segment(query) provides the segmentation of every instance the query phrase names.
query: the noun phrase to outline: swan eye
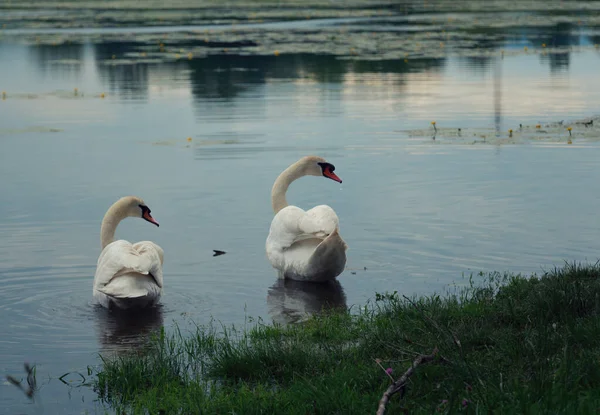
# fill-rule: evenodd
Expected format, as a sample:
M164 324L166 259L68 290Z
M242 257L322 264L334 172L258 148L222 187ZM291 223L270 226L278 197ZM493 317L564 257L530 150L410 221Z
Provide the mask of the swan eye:
M328 171L331 172L335 171L335 166L329 163L325 162L319 162L318 164L321 168L323 172L324 173Z
M151 209L145 205L139 204L138 206L140 207L142 211L142 215L147 214L145 213L149 214L151 213Z

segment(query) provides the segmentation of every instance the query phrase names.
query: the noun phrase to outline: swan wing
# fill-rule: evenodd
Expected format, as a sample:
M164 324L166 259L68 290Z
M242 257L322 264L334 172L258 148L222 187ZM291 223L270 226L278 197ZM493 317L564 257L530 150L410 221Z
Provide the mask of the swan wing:
M119 240L106 246L100 255L94 280L94 289L111 296L122 298L131 297L136 297L147 294L147 287L148 278L140 278L146 282L140 285L131 284L131 274L137 274L141 277L151 277L156 285L161 288L163 284L162 266L163 250L157 245L149 241L145 241L132 244L127 241ZM119 276L128 277L119 280Z
M282 249L286 249L298 242L309 239L324 239L336 229L339 225L339 220L334 210L330 207L326 205L321 205L312 209L305 211L295 206L288 206L277 213L272 222L268 240L276 244Z
M331 234L324 239L317 238L307 239L294 243L291 247L285 250L281 254L281 267L276 267L283 271L284 277L298 280L324 282L332 279L343 272L346 262L346 255L347 245L339 234L336 228Z
M319 205L307 211L300 219L298 225L299 235L308 236L311 238L317 238L324 239L336 230L339 226L339 218L333 209L326 205Z
M144 267L149 267L148 272L154 279L157 285L161 288L163 287L163 273L162 268L164 257L164 251L160 246L150 241L141 241L133 244L133 248L139 253L140 257L144 257Z

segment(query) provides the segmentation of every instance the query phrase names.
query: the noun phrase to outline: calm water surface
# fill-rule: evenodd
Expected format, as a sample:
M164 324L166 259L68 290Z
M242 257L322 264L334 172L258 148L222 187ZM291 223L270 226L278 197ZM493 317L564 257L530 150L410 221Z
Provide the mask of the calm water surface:
M268 321L292 322L330 302L338 306L362 304L376 293L396 290L408 294L443 292L449 284L464 284L463 273L490 271L536 272L567 260L590 261L598 260L597 224L600 147L592 142L572 145L456 145L408 135L404 130L428 128L434 119L439 126L497 128L502 131L524 124L585 117L600 113L600 59L595 50L550 57L529 54L481 59L453 57L427 60L413 66L397 62L349 62L323 56L287 55L265 57L217 56L173 63L112 65L103 61L114 45L84 43L59 46L35 46L7 40L0 44L0 88L8 93L0 104L0 372L20 375L23 361L38 363L38 381L43 384L38 400L31 404L13 385L0 385L1 413L77 413L94 407L94 393L86 388L70 389L56 379L68 370L87 374L86 365L98 365L97 353L134 348L144 333L165 325L208 322L213 317L226 323L243 323L246 316L261 317ZM347 270L339 277L340 284L329 288L281 283L265 258L264 245L271 219L270 189L278 173L306 154L319 154L335 164L343 185L309 176L293 184L287 200L304 208L327 202L340 215L342 235L349 245ZM131 194L142 196L161 225L158 229L140 220L128 219L119 226L117 236L132 241L151 239L165 248L165 289L161 307L136 321L118 319L91 304L93 274L100 249L99 225L107 208L119 197ZM227 255L212 258L212 249L226 250Z

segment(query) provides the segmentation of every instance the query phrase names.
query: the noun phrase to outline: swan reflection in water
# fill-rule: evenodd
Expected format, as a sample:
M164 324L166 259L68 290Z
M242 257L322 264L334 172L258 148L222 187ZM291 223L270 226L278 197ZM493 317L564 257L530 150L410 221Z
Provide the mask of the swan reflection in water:
M285 324L291 324L301 322L310 316L318 313L322 311L336 308L345 309L347 308L345 295L341 284L336 280L325 283L319 283L298 281L286 279L280 279L268 290L267 302L269 313L274 323Z
M132 310L106 309L96 305L97 325L96 323L99 343L103 352L118 353L137 352L143 349L152 333L158 333L163 326L163 310L160 304L154 307L149 307L133 311Z

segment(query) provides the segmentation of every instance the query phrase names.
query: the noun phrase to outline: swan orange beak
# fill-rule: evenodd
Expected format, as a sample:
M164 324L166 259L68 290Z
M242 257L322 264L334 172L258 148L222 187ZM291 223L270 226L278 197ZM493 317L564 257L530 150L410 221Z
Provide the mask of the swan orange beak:
M329 169L325 169L323 173L325 177L327 177L337 182L342 183L342 180L334 173Z
M145 211L142 216L143 218L144 219L149 222L156 225L158 228L159 224L151 215L148 211Z

